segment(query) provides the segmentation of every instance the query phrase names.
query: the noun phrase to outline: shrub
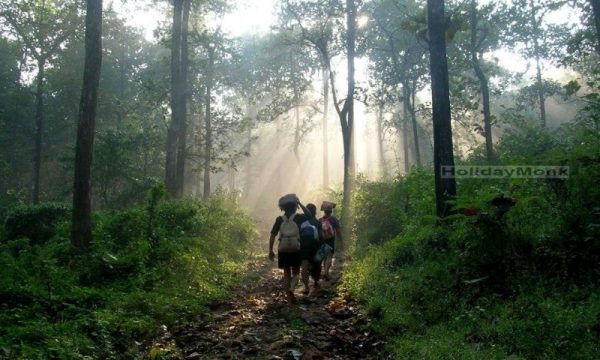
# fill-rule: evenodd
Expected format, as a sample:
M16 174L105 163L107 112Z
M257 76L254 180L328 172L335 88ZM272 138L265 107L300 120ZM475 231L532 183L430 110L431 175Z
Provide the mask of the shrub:
M598 283L600 256L600 226L597 219L600 212L600 138L599 132L579 127L565 126L553 134L530 128L505 134L497 148L500 164L537 165L567 165L571 169L569 179L461 179L458 183L459 196L454 203L457 213L444 219L433 218L433 176L418 168L399 181L406 198L403 224L394 238L384 231L387 225L376 221L357 221L356 234L385 234L379 246L372 245L349 265L344 276L344 286L362 302L374 318L373 328L388 338L388 349L399 359L423 358L476 359L480 358L551 359L590 359L599 354L600 300ZM392 191L396 183L376 184L366 183L357 197L355 212L372 214L373 204L368 195L386 192L395 198L386 202L387 206L404 199ZM482 164L481 153L467 160L465 164ZM499 206L500 201L511 205L505 207ZM370 225L383 228L368 229Z
M8 214L5 221L5 238L8 240L16 239L20 237L25 237L29 239L34 243L42 243L47 241L53 234L57 224L68 219L71 211L70 205L58 203L44 203L44 204L29 206L19 206Z
M143 358L148 342L179 322L188 320L205 312L211 304L226 298L230 286L242 280L242 264L232 260L243 259L245 250L252 244L255 232L253 223L226 194L219 194L209 201L155 201L153 206L94 213L94 239L89 256L76 259L71 252L68 223L55 226L49 240L40 243L21 238L0 243L0 267L4 270L0 282L0 357L37 359L56 358L103 358L118 359ZM155 216L150 217L150 208L154 208Z

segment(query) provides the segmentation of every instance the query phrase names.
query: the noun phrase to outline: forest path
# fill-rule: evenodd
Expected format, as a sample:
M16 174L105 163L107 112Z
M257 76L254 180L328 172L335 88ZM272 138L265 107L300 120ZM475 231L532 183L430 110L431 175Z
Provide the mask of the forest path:
M369 332L363 329L368 319L358 314L356 306L344 293L338 293L336 286L341 276L340 264L331 268L330 281L321 281L321 288L306 295L300 293L300 284L296 291L297 304L288 304L281 290L282 270L276 268L276 264L261 260L248 263L249 279L246 284L242 284L231 299L215 308L211 316L172 330L172 335L184 359L304 359L386 359L382 352L384 342L376 338Z

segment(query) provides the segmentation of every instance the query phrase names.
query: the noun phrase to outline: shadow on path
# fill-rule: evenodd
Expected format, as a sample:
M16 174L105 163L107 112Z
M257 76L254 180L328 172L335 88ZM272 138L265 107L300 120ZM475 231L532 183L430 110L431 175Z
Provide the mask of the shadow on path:
M324 359L384 359L389 358L382 353L383 343L363 328L369 320L358 313L355 304L343 293L338 293L336 285L340 278L340 270L339 265L332 268L330 281L322 281L321 288L306 295L300 294L299 287L296 292L297 303L293 306L288 304L281 290L281 281L282 271L267 261L249 263L250 279L255 279L251 283L243 284L231 300L218 306L211 317L174 329L172 335L184 359L293 359L297 360Z

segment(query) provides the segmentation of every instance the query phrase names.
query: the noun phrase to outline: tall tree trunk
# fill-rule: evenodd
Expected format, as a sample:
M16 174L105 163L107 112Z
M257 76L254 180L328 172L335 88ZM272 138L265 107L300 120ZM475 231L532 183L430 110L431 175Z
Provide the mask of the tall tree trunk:
M328 107L329 103L328 98L329 89L328 70L326 66L323 66L322 70L323 78L323 121L322 125L323 147L323 188L326 189L329 187L329 167L328 140Z
M346 41L347 55L347 93L342 112L341 122L343 139L344 155L344 174L343 197L343 205L342 222L344 225L344 239L349 239L351 224L351 197L353 189L355 175L355 171L353 151L353 128L354 118L355 64L356 21L356 6L353 0L346 0L346 11L347 33ZM340 241L340 250L344 250L344 244Z
M378 152L378 156L380 172L381 176L383 180L387 180L389 177L387 166L385 158L384 140L383 111L383 104L379 104L378 108L377 119L377 130Z
M450 205L446 202L456 196L456 183L454 177L442 177L442 167L454 167L451 119L451 111L449 97L449 87L445 32L446 25L443 0L427 0L428 27L429 35L430 65L432 96L433 124L434 140L434 164L435 178L436 210L437 216L444 217L450 214Z
M415 151L415 160L417 165L420 166L422 165L421 158L419 137L418 136L418 126L416 116L415 102L416 94L416 81L413 81L410 91L410 106L409 108L410 112L414 143Z
M401 116L400 120L402 124L401 123L402 141L403 148L404 172L405 174L409 174L410 170L410 156L409 141L408 118L408 112L406 106L403 106L402 118ZM405 105L405 103L403 100L403 105Z
M36 121L35 126L34 162L32 194L32 204L39 204L40 184L40 174L41 162L42 140L44 113L43 115L44 106L43 99L44 87L45 59L38 59L38 72L36 80L36 112L35 117Z
M120 99L119 107L117 111L117 121L119 125L122 123L124 117L125 97L125 90L126 68L126 64L127 58L126 47L125 43L124 34L122 34L121 54L119 61L119 101Z
M596 40L597 42L596 46L596 50L600 56L600 0L589 0L592 10L596 32Z
M206 201L210 196L211 189L210 178L211 169L212 147L212 112L211 105L213 74L214 50L209 44L208 49L208 60L209 60L207 72L206 87L205 110L205 138L204 161L204 184L203 197Z
M538 20L536 19L537 9L533 1L533 0L530 1L531 8L531 17L533 25L533 37L534 49L536 64L536 75L537 89L539 101L540 117L541 128L545 130L546 124L545 94L544 88L544 84L542 78L542 74L540 58L539 31Z
M177 152L175 183L176 187L175 192L177 198L181 198L184 194L185 176L185 168L187 156L187 119L188 79L188 29L190 10L190 0L184 0L182 12L181 37L180 73L179 86L178 92L181 97L178 103L179 109L179 119L177 139L178 143Z
M177 145L179 130L182 94L180 94L181 70L182 25L183 5L183 0L174 0L173 5L173 16L171 50L171 97L170 101L171 113L171 119L168 130L166 148L165 184L168 192L175 197L177 196L177 185L176 181L177 171Z
M470 17L471 37L471 62L476 75L480 83L483 105L484 131L487 163L494 163L491 115L490 105L489 82L480 65L480 60L478 54L479 49L478 48L479 39L477 37L477 25L478 21L477 8L477 0L472 0L471 3Z
M294 139L294 143L293 152L296 160L299 167L301 166L301 160L299 154L299 148L301 139L300 136L300 100L299 91L294 84L293 94L294 92L294 116L295 124ZM293 63L292 66L293 69Z
M420 150L419 146L417 126L416 119L416 115L414 109L414 104L410 103L413 101L412 98L413 92L409 83L409 79L404 80L402 87L403 89L403 100L404 118L404 122L407 124L410 119L411 123L413 141L415 164L421 166L420 154Z
M244 195L246 199L249 199L252 189L253 185L252 163L251 159L252 143L252 124L248 124L247 129L246 138L247 136L246 151L247 156L246 163L246 170ZM248 115L253 116L252 110L249 104L248 107ZM251 123L256 119L251 118Z
M541 67L540 60L539 56L536 55L536 77L538 96L539 100L540 118L540 124L542 129L546 129L546 119L545 98L544 85L542 77Z
M85 59L82 90L78 120L74 175L72 230L72 246L82 252L88 250L92 239L91 218L91 169L93 153L94 133L99 83L100 79L102 52L102 0L87 0L85 43Z

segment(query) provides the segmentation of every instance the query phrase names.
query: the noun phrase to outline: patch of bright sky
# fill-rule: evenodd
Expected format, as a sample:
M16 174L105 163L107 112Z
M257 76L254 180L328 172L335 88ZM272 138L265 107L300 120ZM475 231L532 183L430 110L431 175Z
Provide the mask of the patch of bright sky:
M126 19L128 25L142 29L145 37L148 41L152 41L154 38L154 30L158 27L159 23L166 20L164 8L156 3L145 0L141 1L123 0L113 0L107 4L106 8L113 6L114 10Z
M277 0L238 0L235 9L231 12L224 15L221 23L224 31L235 37L239 36L246 33L265 33L269 32L270 28L276 22L275 7Z
M219 18L208 19L208 22L221 27L229 36L237 37L247 33L267 33L276 21L275 8L278 0L237 0L233 10ZM146 39L153 40L155 30L161 21L168 21L170 6L167 1L161 5L149 0L111 0L115 10L125 17L130 25L143 29ZM509 49L500 49L487 56L498 58L500 65L515 72L532 73L533 69L527 60ZM549 23L560 24L571 28L579 23L579 15L575 9L568 8L557 11L551 12L546 16ZM366 74L366 59L357 59L357 80L361 80ZM559 70L544 61L545 75L552 78L558 77ZM364 15L358 18L358 26L364 26L368 20ZM337 79L345 78L343 65ZM483 4L489 0L483 0Z
M219 18L211 19L207 19L209 23L219 26L227 33L232 36L236 37L246 33L265 33L270 30L270 26L274 24L276 20L275 11L276 0L238 0L235 4L235 8L230 12ZM153 33L161 21L165 21L170 13L170 7L166 9L150 1L112 0L113 8L124 17L129 25L143 29L146 39L150 41L153 40Z

